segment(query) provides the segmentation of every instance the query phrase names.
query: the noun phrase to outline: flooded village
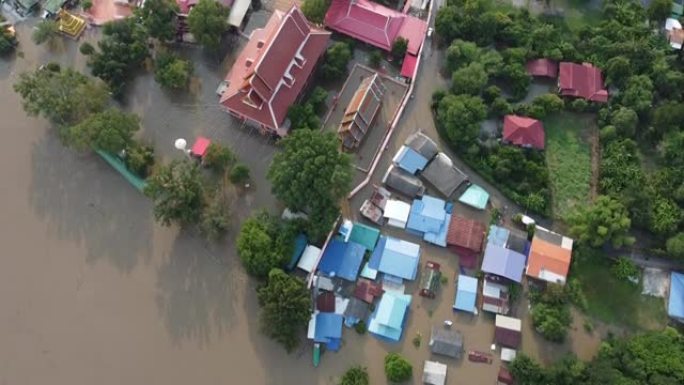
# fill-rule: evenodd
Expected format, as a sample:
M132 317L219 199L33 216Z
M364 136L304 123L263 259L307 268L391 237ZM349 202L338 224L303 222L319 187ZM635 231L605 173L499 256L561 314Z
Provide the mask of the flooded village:
M16 2L33 10L46 7L33 1L4 2L2 10L19 39L15 53L0 58L0 115L7 144L0 154L2 174L0 291L0 383L15 384L185 384L338 384L346 370L357 365L367 368L371 384L389 384L384 367L386 353L399 352L414 368L408 384L513 384L505 367L519 352L547 364L571 354L584 361L594 358L603 339L627 334L627 328L595 319L573 307L571 324L563 342L548 342L536 331L530 312L530 291L548 282L565 284L570 277L573 242L564 223L525 210L461 159L439 133L431 103L434 91L449 88L449 79L442 76L446 52L435 42L435 16L446 0L399 2L395 10L367 0L332 0L324 25L308 25L296 1L231 2L230 31L217 55L189 42L178 43L173 50L195 68L186 92L162 89L149 68L138 71L120 99L110 104L140 117L140 136L163 162L187 159L185 146L203 138L228 146L249 169L249 181L231 189L228 230L222 241L207 241L197 230L155 222L154 203L97 154L67 148L47 119L26 116L20 95L13 88L22 72L35 71L51 61L89 75L88 58L78 50L83 41L95 45L102 35L99 24L132 16L134 5L107 0L92 0L90 11L74 6L64 18L79 36L36 45L30 37L44 15L40 12L17 12ZM327 91L324 110L319 113L320 130L340 136L340 150L351 154L353 169L352 185L334 227L323 242L297 239L288 272L303 279L311 291L311 320L301 331L299 347L289 353L262 332L257 289L263 285L244 271L236 246L242 222L258 210L298 217L274 197L268 175L274 155L283 150L278 139L290 131L288 109L319 85ZM334 43L356 39L343 77L323 82L312 75L326 49ZM504 134L514 146L533 147L534 123L487 118L482 131L511 123L528 135ZM382 32L408 38L401 60L391 58L393 38L363 33L384 22L397 24ZM557 80L535 75L528 99L558 91ZM648 305L658 309L650 329L663 328L668 289ZM297 53L285 69L272 58L293 48ZM260 57L271 54L266 71L259 72ZM378 67L369 63L376 49L383 52ZM190 13L190 2L178 1L181 12ZM667 272L654 286L661 286L671 278ZM283 35L289 27L302 41Z

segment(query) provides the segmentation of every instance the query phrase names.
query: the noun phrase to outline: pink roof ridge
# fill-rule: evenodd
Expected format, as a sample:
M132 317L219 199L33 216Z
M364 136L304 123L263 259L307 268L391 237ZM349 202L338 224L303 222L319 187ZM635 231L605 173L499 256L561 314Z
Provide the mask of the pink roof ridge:
M530 147L538 149L545 149L545 133L543 125L540 121L532 118L514 115L507 115L504 117L503 134L503 140L512 144L525 147Z
M558 76L558 64L556 61L544 58L529 60L526 65L527 72L531 75L535 76L555 78Z
M559 90L562 95L576 97L598 102L607 102L608 98L608 92L604 86L601 70L590 63L584 63L580 64L568 62L561 62L559 73Z

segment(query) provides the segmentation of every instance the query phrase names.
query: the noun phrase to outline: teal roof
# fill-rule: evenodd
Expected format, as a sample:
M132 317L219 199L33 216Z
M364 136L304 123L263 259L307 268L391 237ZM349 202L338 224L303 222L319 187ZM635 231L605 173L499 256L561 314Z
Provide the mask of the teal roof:
M404 294L396 294L389 292L384 293L376 310L370 319L368 330L372 333L385 339L392 341L400 341L406 316L411 300L411 296Z
M672 7L672 14L677 16L681 16L684 12L684 6L681 4L680 4L673 2Z
M17 0L18 3L24 8L28 10L35 6L37 3L38 5L39 0Z
M380 235L380 231L378 229L359 223L354 223L349 240L350 242L354 242L359 244L363 246L368 250L372 252L374 250Z
M477 185L473 184L460 196L459 200L460 202L475 208L482 210L486 208L487 203L489 199L489 193L481 187Z
M47 0L44 4L43 9L53 14L57 14L57 13L61 8L66 1L67 0Z

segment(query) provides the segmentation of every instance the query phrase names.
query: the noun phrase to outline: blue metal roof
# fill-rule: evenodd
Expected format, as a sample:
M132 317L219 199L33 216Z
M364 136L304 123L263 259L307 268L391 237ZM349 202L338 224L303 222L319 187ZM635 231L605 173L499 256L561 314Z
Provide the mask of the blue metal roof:
M671 274L671 280L670 293L668 303L668 315L672 317L677 318L684 322L684 274L673 272Z
M414 243L394 238L388 237L377 269L378 271L405 279L412 280L416 278L420 256L420 246Z
M456 297L453 308L457 310L461 310L475 313L475 309L477 296L478 280L472 277L464 275L459 275L457 284Z
M484 272L498 275L516 282L521 282L526 262L526 256L513 250L491 243L488 243L485 249L481 270Z
M375 311L371 316L368 323L368 331L384 339L392 341L400 341L406 316L411 300L411 296L403 294L395 294L391 292L386 292L383 295Z
M493 244L497 246L505 247L509 237L510 233L508 229L494 225L491 225L488 232L487 241L488 244Z
M350 281L355 281L358 275L361 264L366 250L365 247L354 242L344 242L338 239L333 239L328 245L324 251L318 269L323 273L329 276L335 276Z
M287 270L291 270L295 267L302 255L307 245L307 238L305 234L299 233L295 239L295 244L293 252L290 260L287 266Z
M387 240L387 237L381 235L375 249L371 255L370 260L369 258L368 266L370 269L377 270L380 264Z
M419 153L412 149L406 146L402 146L395 156L393 160L397 165L400 168L414 175L416 172L424 169L428 162L428 159L427 159Z
M451 216L450 212L446 217L440 228L439 232L425 232L423 238L424 241L443 247L447 247L447 237L448 233L449 225L451 221Z
M426 195L419 199L415 199L412 204L406 228L422 234L428 232L439 233L446 220L445 200Z
M486 208L487 203L489 199L489 193L481 187L477 185L473 184L460 196L459 200L460 202L475 208L483 210Z
M316 318L316 323L314 339L315 342L326 343L327 348L333 350L338 350L340 345L339 343L342 335L343 316L335 313L317 313Z

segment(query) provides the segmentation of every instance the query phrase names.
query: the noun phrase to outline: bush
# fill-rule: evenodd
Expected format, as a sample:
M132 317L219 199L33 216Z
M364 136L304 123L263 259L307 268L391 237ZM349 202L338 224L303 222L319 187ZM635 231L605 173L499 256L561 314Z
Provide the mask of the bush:
M364 334L367 332L367 328L366 324L364 320L360 320L354 325L355 331L359 334Z
M635 284L638 283L640 272L639 268L628 258L623 256L618 258L614 264L611 269L611 273L618 279L628 281Z
M482 97L485 102L486 103L490 104L495 100L500 97L501 97L501 89L494 85L490 85L492 86L486 87L482 93Z
M599 134L600 140L603 143L607 143L617 138L617 131L615 126L611 125L607 125L601 129Z
M201 215L200 224L200 230L205 237L212 240L218 240L224 235L227 230L229 225L227 209L223 201L217 192L214 197L204 209Z
M127 150L125 159L126 167L135 174L144 179L151 174L152 168L154 164L154 151L153 147L139 144L134 142Z
M369 377L366 367L356 366L347 370L341 379L339 385L369 385Z
M412 366L407 360L397 353L389 353L385 358L384 365L384 369L388 380L392 382L403 382L409 380L412 376Z
M398 37L393 43L391 49L391 54L395 60L399 61L403 60L403 59L406 54L408 46L408 40L402 37Z
M203 158L203 164L217 172L225 172L229 167L235 163L236 157L231 150L227 147L213 141L208 147L206 153Z
M92 0L83 0L81 4L84 11L87 11L92 8L93 5Z
M80 53L87 56L92 54L95 53L95 49L90 43L86 42L83 42L79 48Z
M669 238L666 243L666 250L669 256L680 259L684 258L684 233L679 233L674 236Z
M250 170L245 164L239 163L232 168L229 178L232 184L244 184L249 180L250 176Z
M588 106L588 102L584 99L574 99L570 104L570 108L572 111L579 112L584 112L587 110Z
M192 64L188 61L180 59L177 55L169 53L160 53L156 59L155 80L164 87L174 89L182 89L186 88L193 72Z
M382 61L382 54L379 50L375 50L370 53L370 54L368 58L368 63L370 67L375 68L379 68Z
M318 114L322 114L326 109L326 103L328 92L323 88L317 85L312 92L310 98L309 96L308 103L312 106L315 113Z
M490 114L496 117L502 117L511 113L512 111L512 107L505 98L501 97L496 97L490 105L489 110Z

